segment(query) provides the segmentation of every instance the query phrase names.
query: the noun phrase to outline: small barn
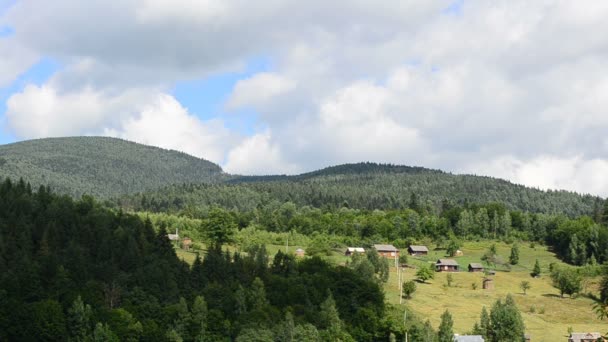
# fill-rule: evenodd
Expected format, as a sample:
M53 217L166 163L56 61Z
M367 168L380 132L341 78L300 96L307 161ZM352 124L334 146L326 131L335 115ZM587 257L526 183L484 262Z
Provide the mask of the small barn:
M484 268L482 264L478 263L470 263L468 266L468 271L471 272L484 272Z
M455 335L454 338L453 342L485 342L483 336L479 335Z
M596 332L578 333L574 333L573 331L569 337L568 342L595 342L599 340L600 341L606 341L606 339L604 339L600 333Z
M188 251L190 250L192 244L192 240L188 237L186 237L182 239L181 244L181 248Z
M494 288L494 282L492 278L484 278L483 280L482 287L483 289L488 290L493 290Z
M380 244L375 244L373 247L378 253L380 255L387 258L392 258L397 259L399 256L399 251L397 248L392 245Z
M365 253L365 249L361 247L347 247L345 254L346 256L350 256L357 253L359 254L363 254Z
M297 257L304 257L305 255L305 251L303 249L299 248L297 250L296 248L295 255Z
M436 263L436 271L439 272L458 272L459 270L459 265L455 260L451 259L439 259Z
M408 253L413 256L424 255L428 255L429 251L427 247L426 246L418 245L410 245L408 248Z

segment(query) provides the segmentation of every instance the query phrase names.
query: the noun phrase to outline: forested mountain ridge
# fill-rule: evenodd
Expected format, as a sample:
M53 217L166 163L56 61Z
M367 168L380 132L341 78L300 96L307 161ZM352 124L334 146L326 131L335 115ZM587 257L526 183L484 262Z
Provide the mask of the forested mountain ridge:
M319 208L334 208L345 207L368 210L401 209L411 207L413 198L422 206L438 210L447 204L463 205L496 202L504 204L507 209L539 213L562 214L573 217L584 215L595 215L602 205L601 198L564 191L544 191L514 184L504 180L474 175L458 175L423 168L366 163L342 165L300 175L290 176L247 176L231 178L222 184L174 185L155 191L126 196L116 201L120 205L137 210L160 211L177 211L189 207L220 206L230 210L251 211L261 206L266 206L274 202L279 203L292 202L298 206L309 206Z
M566 191L541 191L495 178L471 175L458 175L421 167L374 163L370 162L338 165L298 175L242 176L225 174L219 165L180 152L152 147L109 137L71 137L33 140L0 146L0 178L8 177L16 181L21 177L33 186L48 185L57 192L67 194L77 198L86 193L103 199L118 198L115 202L130 209L159 211L180 210L188 206L219 206L247 211L274 201L281 203L290 201L297 205L321 208L346 206L365 210L408 208L413 196L417 196L421 205L439 209L445 201L456 204L499 202L505 204L508 209L542 213L565 214L569 216L593 215L597 208L600 198Z
M115 138L101 137L68 137L31 140L0 146L0 178L11 177L14 181L23 178L35 186L48 185L56 191L78 197L85 193L103 198L124 194L156 189L170 184L187 183L215 182L227 177L219 166L206 160L197 158L184 153L135 143Z

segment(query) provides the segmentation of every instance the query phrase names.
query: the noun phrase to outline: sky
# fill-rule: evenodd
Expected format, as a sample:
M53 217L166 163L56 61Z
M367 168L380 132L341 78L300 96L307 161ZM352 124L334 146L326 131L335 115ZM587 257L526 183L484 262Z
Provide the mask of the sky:
M608 1L494 1L412 0L408 1L178 0L52 0L0 0L0 144L45 137L88 135L111 136L184 152L219 163L227 172L242 174L294 174L337 164L367 161L432 167L452 172L493 176L541 189L561 189L608 197L608 34Z

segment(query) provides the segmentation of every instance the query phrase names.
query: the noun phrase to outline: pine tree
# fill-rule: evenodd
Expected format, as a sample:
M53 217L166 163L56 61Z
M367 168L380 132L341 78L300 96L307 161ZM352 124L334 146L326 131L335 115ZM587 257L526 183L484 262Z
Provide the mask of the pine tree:
M488 334L490 326L490 317L485 306L482 309L480 316L480 326L479 324L480 331L480 335L484 336L486 339L488 336Z
M190 319L191 319L190 326L191 335L194 336L196 341L204 341L207 325L207 319L208 311L207 304L202 296L196 296L191 310Z
M499 300L495 303L490 313L490 326L488 330L489 340L495 342L503 342L520 341L524 334L525 328L521 314L515 304L513 298L508 294L504 303Z
M70 335L70 341L84 341L90 333L91 328L90 326L91 324L92 310L89 304L84 304L80 296L79 295L68 310L68 314L67 318L68 324L68 328Z
M532 272L532 276L535 277L536 277L540 276L541 272L540 264L538 259L536 259L534 267Z
M447 309L441 316L441 322L439 326L438 331L439 342L453 342L454 337L453 328L453 320L451 315Z
M512 246L511 251L511 253L509 259L510 264L513 265L517 265L519 262L519 247L517 243L516 243Z

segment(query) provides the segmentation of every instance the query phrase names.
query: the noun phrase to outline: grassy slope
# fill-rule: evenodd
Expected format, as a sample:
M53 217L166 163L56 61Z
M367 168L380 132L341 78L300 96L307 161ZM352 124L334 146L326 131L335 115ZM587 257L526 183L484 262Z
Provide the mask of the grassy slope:
M560 298L558 290L552 287L548 274L548 266L550 262L561 263L544 247L531 248L522 245L520 249L520 265L514 266L511 272L497 272L494 291L481 289L482 274L464 272L454 273L455 286L449 287L445 286L447 273L437 273L435 279L426 284L417 284L417 290L412 299L404 303L421 317L430 319L435 328L439 325L441 313L447 309L452 313L454 320L454 332L462 334L469 332L478 319L483 305L489 310L496 300L512 294L523 316L527 332L532 334L533 341L553 341L564 340L569 326L576 331L607 331L607 324L598 320L591 310L591 301L583 297L574 299ZM465 269L469 262L479 262L489 243L468 243L462 248L464 256L456 258L461 266ZM398 276L393 267L390 279L386 287L388 300L395 304L399 304L398 289ZM410 263L420 265L444 256L444 251L433 251L428 257L416 259L410 257ZM543 273L542 278L532 279L529 275L536 259L540 260ZM498 243L498 254L506 258L510 251L510 246ZM523 295L519 285L523 280L530 281L531 287L527 295ZM409 269L404 273L405 280L415 279L415 270ZM594 290L597 284L592 282L587 285L587 291ZM478 290L472 290L472 282L478 283ZM529 312L531 307L535 307L536 313ZM545 310L544 314L539 313L541 307Z
M568 327L572 327L574 331L596 331L605 332L608 328L608 324L597 319L591 309L591 301L581 296L575 299L567 298L560 298L558 290L554 288L548 275L550 263L563 264L543 246L530 247L526 245L520 245L520 264L513 267L511 272L497 272L495 278L495 290L483 290L481 284L483 274L463 272L453 273L454 283L452 287L445 286L447 273L436 273L436 278L425 284L417 284L417 289L412 299L404 302L412 311L425 320L429 319L435 328L439 326L441 313L447 309L452 313L454 320L454 333L465 334L471 330L475 322L479 320L480 311L484 305L489 311L493 303L498 299L503 299L508 294L512 294L522 314L526 327L526 332L532 334L533 341L557 341L566 339ZM465 255L455 258L464 269L471 262L478 262L491 243L487 242L466 243L462 249ZM390 279L385 287L387 300L399 307L398 278L395 268L391 267ZM418 266L431 263L444 256L444 251L431 251L430 256L417 258L409 257L409 263ZM344 264L349 258L344 256L340 251L336 250L327 259L337 264ZM540 262L543 274L540 278L534 279L529 275L537 258ZM190 263L194 261L195 253L177 249L178 257ZM510 246L502 243L497 243L498 254L506 258L510 251ZM268 252L271 257L280 249L284 251L285 246L277 245L266 245ZM527 291L527 295L523 295L519 285L524 280L530 281L531 289ZM597 290L597 279L587 283L584 292ZM404 274L404 280L415 279L415 269L407 269ZM306 246L290 246L288 251L292 252ZM471 289L473 281L479 285L476 290ZM535 308L535 313L530 312L531 307ZM236 249L230 246L231 252Z
M36 187L41 184L50 186L59 192L69 194L77 197L85 193L104 198L121 194L150 190L177 183L194 183L209 182L223 177L221 168L211 162L182 153L134 143L118 139L103 137L73 137L69 138L52 138L27 141L0 146L0 178L9 177L16 179L22 177Z

